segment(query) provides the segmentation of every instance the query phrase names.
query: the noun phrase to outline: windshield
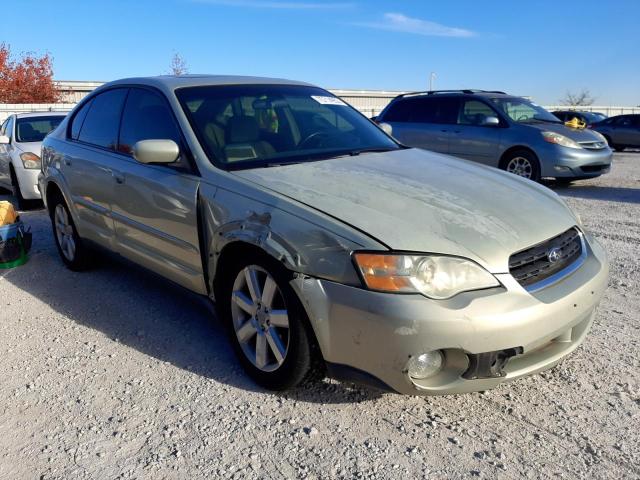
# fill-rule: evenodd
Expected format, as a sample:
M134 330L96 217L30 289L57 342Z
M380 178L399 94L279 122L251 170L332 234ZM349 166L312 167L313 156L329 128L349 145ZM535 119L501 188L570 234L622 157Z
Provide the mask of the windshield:
M583 112L582 114L589 123L597 123L605 119L607 117L606 116L600 113L594 112Z
M177 90L177 95L201 144L214 163L225 169L241 169L318 160L347 155L356 155L366 151L398 150L400 146L362 115L338 98L321 89L313 87L285 85L233 85L221 86L189 87Z
M495 106L506 115L514 121L521 123L543 122L550 123L562 123L559 119L543 108L523 98L511 97L491 98Z
M41 142L46 136L50 132L57 127L64 118L64 116L50 116L37 117L17 118L16 129L16 142Z

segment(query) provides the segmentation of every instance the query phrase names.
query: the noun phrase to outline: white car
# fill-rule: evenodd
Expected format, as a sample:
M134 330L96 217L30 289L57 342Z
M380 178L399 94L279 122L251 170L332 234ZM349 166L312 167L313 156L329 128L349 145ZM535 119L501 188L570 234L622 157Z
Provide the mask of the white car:
M42 199L37 184L41 166L40 156L42 140L65 118L66 112L39 112L35 113L12 114L8 117L0 128L0 187L4 187L12 191L18 202L18 208L23 209L27 201Z

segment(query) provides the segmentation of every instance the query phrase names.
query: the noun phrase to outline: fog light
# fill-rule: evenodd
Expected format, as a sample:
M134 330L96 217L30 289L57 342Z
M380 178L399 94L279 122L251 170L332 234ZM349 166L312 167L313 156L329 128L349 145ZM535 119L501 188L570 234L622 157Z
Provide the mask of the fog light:
M555 170L559 172L566 172L570 171L570 168L566 166L556 165L554 166L554 170Z
M443 365L443 355L439 350L422 354L418 356L411 357L407 365L407 370L410 377L416 379L424 379L432 376L439 372Z

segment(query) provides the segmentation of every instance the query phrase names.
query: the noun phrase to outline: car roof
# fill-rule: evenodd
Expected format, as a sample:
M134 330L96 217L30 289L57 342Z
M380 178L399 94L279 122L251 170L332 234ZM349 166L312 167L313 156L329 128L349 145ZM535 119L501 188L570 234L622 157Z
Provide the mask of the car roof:
M16 118L20 119L25 118L39 117L60 116L66 116L69 112L57 111L40 111L42 112L37 112L19 113L15 114Z
M236 85L263 85L267 84L272 85L290 85L313 86L307 83L285 79L250 76L216 75L191 74L187 75L164 75L158 76L126 78L110 82L104 85L101 89L117 85L141 85L154 86L163 90L173 90L184 87L205 86Z
M497 98L523 98L500 91L493 91L469 89L463 89L459 90L441 90L429 91L411 92L399 95L394 100L420 97L443 96L447 97L451 96L456 97L472 97Z

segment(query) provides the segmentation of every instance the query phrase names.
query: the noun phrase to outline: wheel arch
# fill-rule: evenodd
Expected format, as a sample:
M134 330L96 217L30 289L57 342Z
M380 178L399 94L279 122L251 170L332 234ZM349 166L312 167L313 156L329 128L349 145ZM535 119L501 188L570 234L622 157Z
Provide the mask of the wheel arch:
M526 145L516 145L510 147L502 153L499 161L499 165L498 165L500 169L505 169L506 165L506 161L510 155L517 151L526 151L532 154L536 159L540 166L540 161L538 156L534 150L530 147Z

